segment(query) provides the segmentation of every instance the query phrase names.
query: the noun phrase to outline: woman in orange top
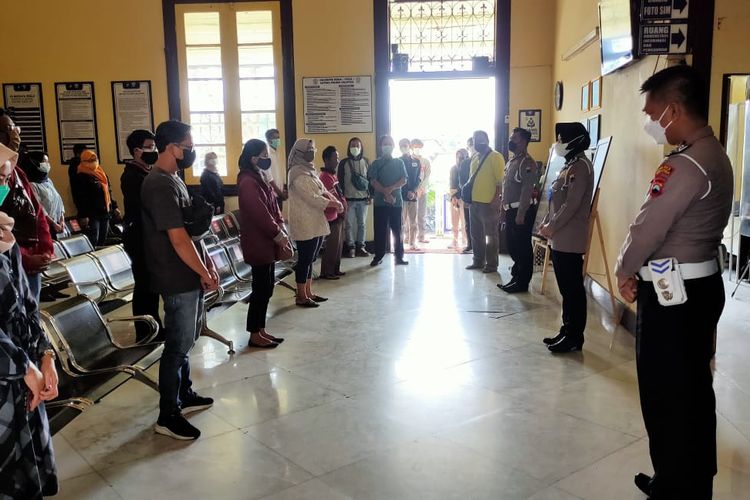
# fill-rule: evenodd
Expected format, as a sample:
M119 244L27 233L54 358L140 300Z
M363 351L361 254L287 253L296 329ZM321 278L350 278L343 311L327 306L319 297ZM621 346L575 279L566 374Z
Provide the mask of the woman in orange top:
M82 202L79 208L78 216L80 225L95 247L100 247L105 245L108 232L110 215L111 211L116 210L116 205L112 199L110 185L108 177L100 165L96 152L89 150L84 150L80 156L81 161L78 167L77 179Z

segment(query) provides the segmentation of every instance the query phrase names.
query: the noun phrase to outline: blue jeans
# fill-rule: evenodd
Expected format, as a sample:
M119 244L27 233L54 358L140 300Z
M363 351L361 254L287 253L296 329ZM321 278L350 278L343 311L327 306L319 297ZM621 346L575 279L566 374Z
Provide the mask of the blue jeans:
M368 209L368 205L367 201L359 201L353 200L348 202L348 209L346 223L346 241L347 247L354 247L355 243L360 246L364 246L365 240L366 222Z
M202 289L184 293L169 295L163 295L164 305L164 319L165 341L159 369L160 411L161 416L170 416L179 412L182 400L192 394L188 353L193 346L202 328L204 309Z
M86 229L83 231L89 239L91 243L95 248L105 246L107 238L109 226L109 217L105 216L106 217L93 217L89 218L89 223Z
M40 299L41 281L41 274L37 274L31 275L27 274L29 289L31 293L34 297L38 305Z

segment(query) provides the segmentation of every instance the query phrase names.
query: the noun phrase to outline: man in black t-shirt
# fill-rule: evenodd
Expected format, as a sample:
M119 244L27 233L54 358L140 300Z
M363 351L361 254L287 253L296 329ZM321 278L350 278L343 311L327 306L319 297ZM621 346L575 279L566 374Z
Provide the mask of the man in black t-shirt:
M191 390L190 370L188 354L199 334L204 320L203 292L217 290L219 280L210 259L206 258L202 243L192 239L185 227L183 209L191 207L191 200L184 182L176 173L191 166L196 158L189 125L176 121L167 121L156 128L155 141L159 155L155 164L143 182L141 191L143 235L153 291L160 293L164 302L165 341L159 371L160 413L155 428L155 432L182 440L192 440L200 437L200 432L184 418L184 414L208 408L213 404L213 399L200 396Z
M461 191L461 187L468 183L471 176L470 171L471 161L476 152L474 145L473 137L469 137L467 141L467 148L469 152L469 158L465 159L459 166L459 185L458 196L460 199ZM471 223L470 218L469 205L465 203L464 206L464 219L467 237L467 246L462 252L466 254L473 252L471 236Z

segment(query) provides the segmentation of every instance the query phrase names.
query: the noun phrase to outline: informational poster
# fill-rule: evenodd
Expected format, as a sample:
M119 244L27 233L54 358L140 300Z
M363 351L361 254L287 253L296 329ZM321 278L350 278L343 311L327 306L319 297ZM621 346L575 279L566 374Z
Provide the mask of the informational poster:
M113 81L112 86L113 105L115 124L115 133L117 144L118 163L123 163L127 160L132 159L125 141L131 132L138 129L154 131L151 85L151 81Z
M305 125L305 133L312 134L341 133L367 133L373 131L372 80L371 76L352 76L348 77L337 77L303 78L304 117Z
M64 163L68 163L73 156L73 149L76 144L85 144L87 148L98 152L98 139L95 107L94 82L66 82L55 84L55 89L61 153L61 157Z
M47 151L43 103L42 88L40 83L9 83L3 85L4 104L16 126L21 127L21 136L22 144L30 151Z
M531 142L541 142L541 121L542 113L540 109L535 109L533 110L519 110L519 120L518 127L528 130L531 134Z

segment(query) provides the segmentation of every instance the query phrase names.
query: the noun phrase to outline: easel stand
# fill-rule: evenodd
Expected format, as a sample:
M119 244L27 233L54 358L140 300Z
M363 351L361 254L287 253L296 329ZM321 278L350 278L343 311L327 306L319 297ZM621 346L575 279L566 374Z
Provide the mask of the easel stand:
M619 317L617 311L616 303L612 278L601 226L600 218L598 214L598 206L600 191L601 190L597 188L592 205L592 207L589 223L587 245L587 250L584 257L583 271L584 277L588 274L588 266L591 249L594 227L596 228L603 260L612 309L612 316L616 325L619 321Z
M584 279L587 274L589 259L591 248L594 229L596 230L604 263L608 289L610 297L612 309L612 316L616 325L619 322L613 285L607 254L604 242L600 219L598 213L598 204L600 191L598 187L593 200L589 223L587 238L586 252L584 256L583 271ZM550 262L551 250L547 241L541 238L534 238L534 255L536 255L537 248L544 248L545 252L542 273L540 293L544 295L546 288L546 279Z

